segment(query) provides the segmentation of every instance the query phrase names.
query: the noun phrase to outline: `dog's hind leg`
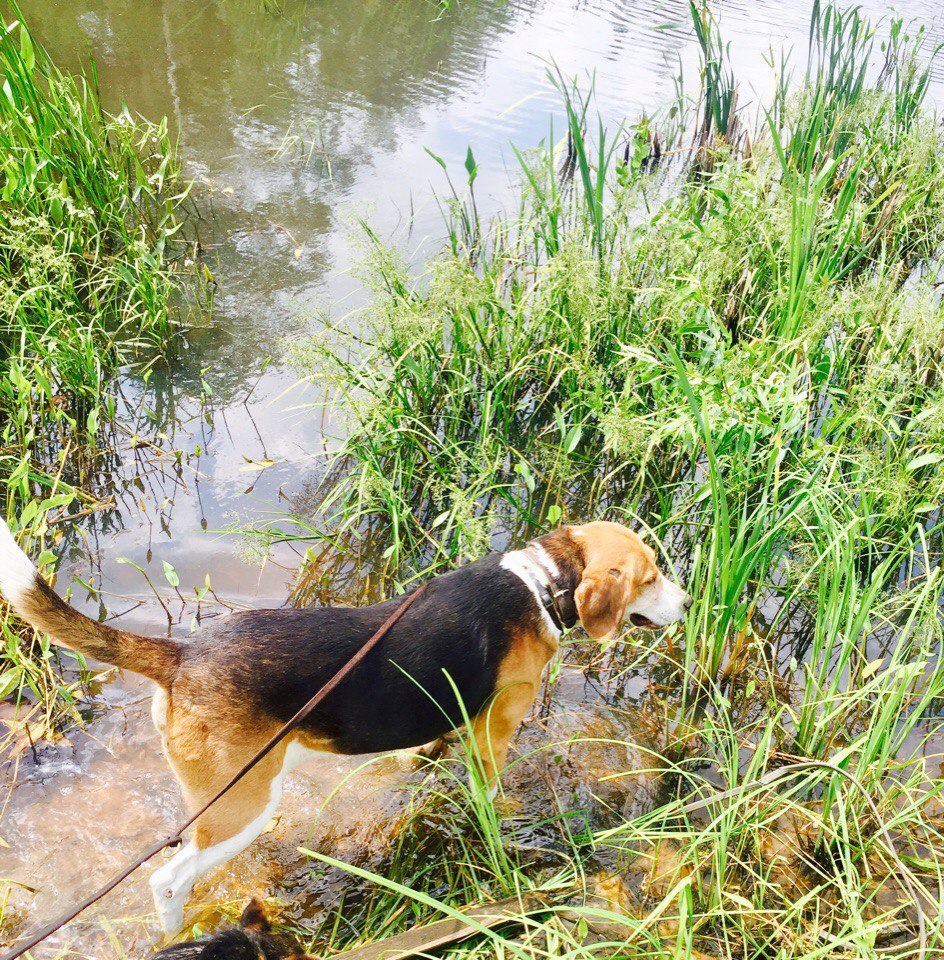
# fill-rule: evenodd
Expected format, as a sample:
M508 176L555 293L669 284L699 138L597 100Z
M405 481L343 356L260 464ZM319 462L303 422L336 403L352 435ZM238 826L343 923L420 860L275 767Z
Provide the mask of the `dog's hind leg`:
M298 759L298 751L280 744L197 821L194 838L168 862L153 873L150 882L155 905L163 930L169 934L178 932L183 924L184 908L194 884L201 876L244 850L264 829L279 805L284 778ZM198 786L186 774L188 765L176 763L175 768L181 775L190 809L197 809L213 795L240 766L234 763L232 770L222 770L210 778L203 769Z
M436 761L445 758L449 754L451 745L450 741L444 736L418 747L408 749L405 753L410 756L414 757L417 766L421 766L426 763L432 761Z

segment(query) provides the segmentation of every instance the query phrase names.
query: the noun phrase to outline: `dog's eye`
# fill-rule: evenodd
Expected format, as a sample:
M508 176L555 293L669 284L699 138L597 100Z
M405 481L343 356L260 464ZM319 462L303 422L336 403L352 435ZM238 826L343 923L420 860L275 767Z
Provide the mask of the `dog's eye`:
M620 578L622 575L622 571L617 568L612 568L608 571L610 575L615 578Z
M657 579L657 575L653 574L643 581L643 586L649 586L655 584Z

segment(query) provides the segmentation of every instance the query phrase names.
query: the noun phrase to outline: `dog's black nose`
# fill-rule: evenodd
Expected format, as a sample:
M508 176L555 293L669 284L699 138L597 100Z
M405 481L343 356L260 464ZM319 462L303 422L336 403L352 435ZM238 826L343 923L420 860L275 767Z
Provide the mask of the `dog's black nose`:
M694 598L687 593L684 602L684 607L687 611L694 603Z

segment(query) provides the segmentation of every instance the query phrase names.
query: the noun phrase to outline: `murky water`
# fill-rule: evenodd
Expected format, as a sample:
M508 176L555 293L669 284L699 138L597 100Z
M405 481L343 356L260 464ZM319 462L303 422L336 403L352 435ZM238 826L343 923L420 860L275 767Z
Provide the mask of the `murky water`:
M418 255L436 246L443 230L433 191L445 186L433 152L458 173L470 145L478 164L481 207L496 210L509 198L515 167L510 142L527 147L546 137L559 103L544 74L551 61L567 76L594 74L598 108L608 120L632 119L671 98L680 69L694 93L696 55L683 0L459 0L443 15L427 0L367 0L363 4L286 0L279 13L266 12L262 0L20 0L25 16L62 68L77 68L94 56L106 105L116 109L121 101L152 119L166 114L177 131L201 218L196 225L219 286L211 322L191 332L181 360L146 386L133 375L122 382L126 410L102 487L114 493L117 508L97 514L75 535L62 583L75 574L103 591L101 603L131 629L187 631L194 609L186 599L207 578L225 603L263 606L285 602L296 560L287 548L263 567L242 560L237 540L218 531L265 515L320 475L327 445L324 420L280 358L283 341L356 309L363 299L355 276L359 216ZM10 929L37 924L70 903L175 822L182 810L150 724L147 686L130 677L104 686L95 721L60 745L22 754L0 828L0 875L36 888L12 887L4 920ZM377 843L378 825L398 815L407 768L389 760L355 773L323 813L321 807L340 777L359 764L327 757L294 777L279 824L232 865L214 874L193 901L210 903L262 892L284 896L302 917L318 905L296 845L309 837L342 856L347 845ZM761 99L770 86L765 52L792 46L802 61L811 3L742 0L717 4L738 76ZM90 956L140 956L152 935L144 871L58 940ZM532 723L522 736L530 746L604 723L626 740L639 735L639 723L600 708L578 682L561 687L550 727ZM944 39L944 15L933 0L898 2L899 15L922 20L936 40ZM522 768L513 775L512 798L522 803L550 802L544 781ZM180 595L165 585L166 614L137 570L121 558L145 567L155 584L162 585L164 560L180 575ZM597 757L554 774L587 791ZM862 5L871 17L888 14L887 3L871 0ZM944 69L939 61L932 96L944 95ZM149 437L154 445L132 448L133 433Z

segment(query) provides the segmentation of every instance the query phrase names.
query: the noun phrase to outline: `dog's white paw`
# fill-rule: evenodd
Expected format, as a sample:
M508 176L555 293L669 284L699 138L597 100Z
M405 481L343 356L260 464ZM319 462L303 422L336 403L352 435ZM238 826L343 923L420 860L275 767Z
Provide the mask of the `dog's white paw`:
M184 903L182 897L174 897L172 892L168 887L163 894L158 890L153 892L155 906L161 928L165 935L172 936L180 932L184 924ZM171 894L170 898L166 894Z
M494 801L498 794L499 790L499 782L497 777L489 782L485 787L483 791L483 786L480 776L476 776L470 768L468 772L468 779L469 791L474 796L479 796L481 792L484 792L490 801Z
M162 929L165 935L170 936L180 932L184 923L184 906L190 888L177 882L177 866L172 860L152 873L149 881L156 912Z
M442 759L448 755L450 747L448 742L441 738L417 747L405 751L416 768L421 768L428 763Z

